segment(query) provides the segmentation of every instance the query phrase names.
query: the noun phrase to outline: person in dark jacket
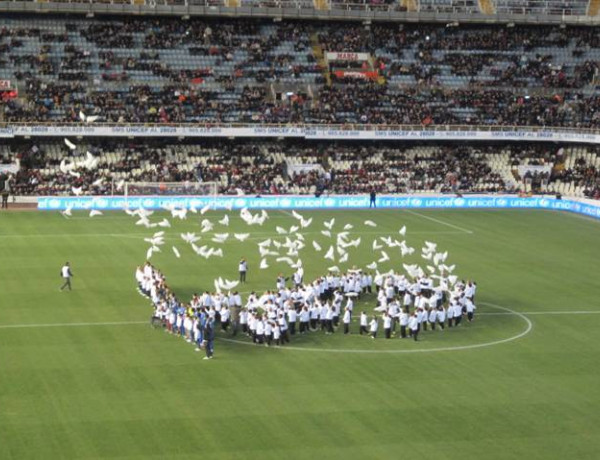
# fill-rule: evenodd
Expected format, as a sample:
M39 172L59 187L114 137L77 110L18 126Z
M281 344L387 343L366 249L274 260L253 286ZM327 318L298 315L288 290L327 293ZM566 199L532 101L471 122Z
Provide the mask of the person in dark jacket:
M207 320L204 327L203 335L205 347L206 355L203 359L212 359L214 355L214 325L212 320L208 319Z

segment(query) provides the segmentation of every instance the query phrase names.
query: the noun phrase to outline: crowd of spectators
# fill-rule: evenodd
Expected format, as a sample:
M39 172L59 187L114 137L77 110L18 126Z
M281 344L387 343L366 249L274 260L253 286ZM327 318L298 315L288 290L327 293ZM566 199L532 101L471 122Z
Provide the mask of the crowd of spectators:
M526 183L532 191L558 191L558 184L566 184L573 193L596 198L600 197L600 149L595 147L567 146L559 148L552 144L411 143L398 145L382 142L317 142L301 140L270 141L234 140L204 140L200 143L168 140L100 140L79 144L76 151L70 151L62 142L46 140L41 143L29 141L12 141L0 150L0 163L20 163L20 170L11 182L14 195L72 195L74 187L87 195L124 194L124 182L215 182L219 194L234 195L241 192L252 195L295 194L368 194L373 187L378 193L510 193L520 191ZM82 160L88 151L99 159L97 168L90 170L81 165L70 172L61 170L61 162ZM519 173L519 166L525 166L524 174ZM542 170L534 168L545 165L550 168Z
M35 144L12 143L4 148L4 155L20 160L21 169L16 175L13 188L16 195L39 195L72 194L73 187L82 189L84 195L123 194L123 182L216 182L220 194L237 194L241 189L244 193L256 195L293 193L308 194L365 194L374 186L380 193L442 192L501 192L513 190L487 162L491 150L475 146L443 145L410 145L394 146L372 143L333 143L317 144L306 141L276 141L259 143L248 141L206 141L201 144L143 140L119 141L115 140L94 142L80 145L74 153L58 142ZM97 168L90 170L82 166L66 172L60 169L64 158L75 162L89 152L99 159ZM289 164L304 162L314 166L298 172L293 171Z
M18 82L20 97L3 102L1 118L8 122L78 122L80 110L99 117L97 122L130 123L238 122L251 123L461 124L555 126L593 128L600 126L600 98L593 91L600 58L600 30L582 27L464 25L456 27L428 24L378 24L367 27L356 23L319 23L284 21L275 24L261 21L149 18L104 19L100 20L57 19L53 25L29 27L11 17L0 20L0 75ZM327 85L327 69L319 64L317 48L325 52L367 52L380 79L335 79L333 85ZM305 98L277 99L270 85L282 83Z

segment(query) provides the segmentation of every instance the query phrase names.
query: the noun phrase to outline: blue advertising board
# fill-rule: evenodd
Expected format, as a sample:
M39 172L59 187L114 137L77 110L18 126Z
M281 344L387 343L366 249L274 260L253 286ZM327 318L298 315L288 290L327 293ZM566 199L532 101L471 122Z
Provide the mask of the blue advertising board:
M342 195L317 197L306 195L283 195L262 197L242 196L153 196L131 197L116 196L82 197L38 197L38 210L63 210L69 208L76 210L116 210L144 208L149 210L171 207L200 209L209 204L215 209L271 209L275 210L298 209L357 209L369 207L369 197L365 195ZM470 209L487 208L510 209L544 209L569 211L600 219L600 204L596 206L575 201L543 197L522 198L507 196L468 196L462 197L430 196L432 197L382 195L377 198L377 209L435 209L439 208L452 209Z

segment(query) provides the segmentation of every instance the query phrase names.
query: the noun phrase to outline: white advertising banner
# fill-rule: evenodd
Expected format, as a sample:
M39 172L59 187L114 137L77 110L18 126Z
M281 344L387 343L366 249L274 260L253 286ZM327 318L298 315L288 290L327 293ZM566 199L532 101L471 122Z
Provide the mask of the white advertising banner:
M326 52L326 59L329 61L368 61L369 57L368 53L359 52L353 53L355 52Z
M600 144L600 134L586 133L579 133L575 131L547 130L536 131L516 128L512 130L497 131L485 130L446 130L441 125L439 129L373 129L358 127L354 129L343 129L335 127L285 126L210 127L189 125L171 126L151 126L137 125L107 126L98 124L94 125L49 126L43 125L16 125L0 128L0 137L94 137L255 137L300 137L308 139L331 140L379 140L383 139L394 140L485 140L566 142L596 144Z

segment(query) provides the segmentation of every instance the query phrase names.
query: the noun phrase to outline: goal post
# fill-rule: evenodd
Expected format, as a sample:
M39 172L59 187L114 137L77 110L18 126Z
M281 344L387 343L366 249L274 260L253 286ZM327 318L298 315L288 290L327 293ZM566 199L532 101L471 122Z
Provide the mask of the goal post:
M184 182L131 182L125 183L123 188L125 197L154 196L209 196L215 199L218 194L218 182L198 182L186 181Z

